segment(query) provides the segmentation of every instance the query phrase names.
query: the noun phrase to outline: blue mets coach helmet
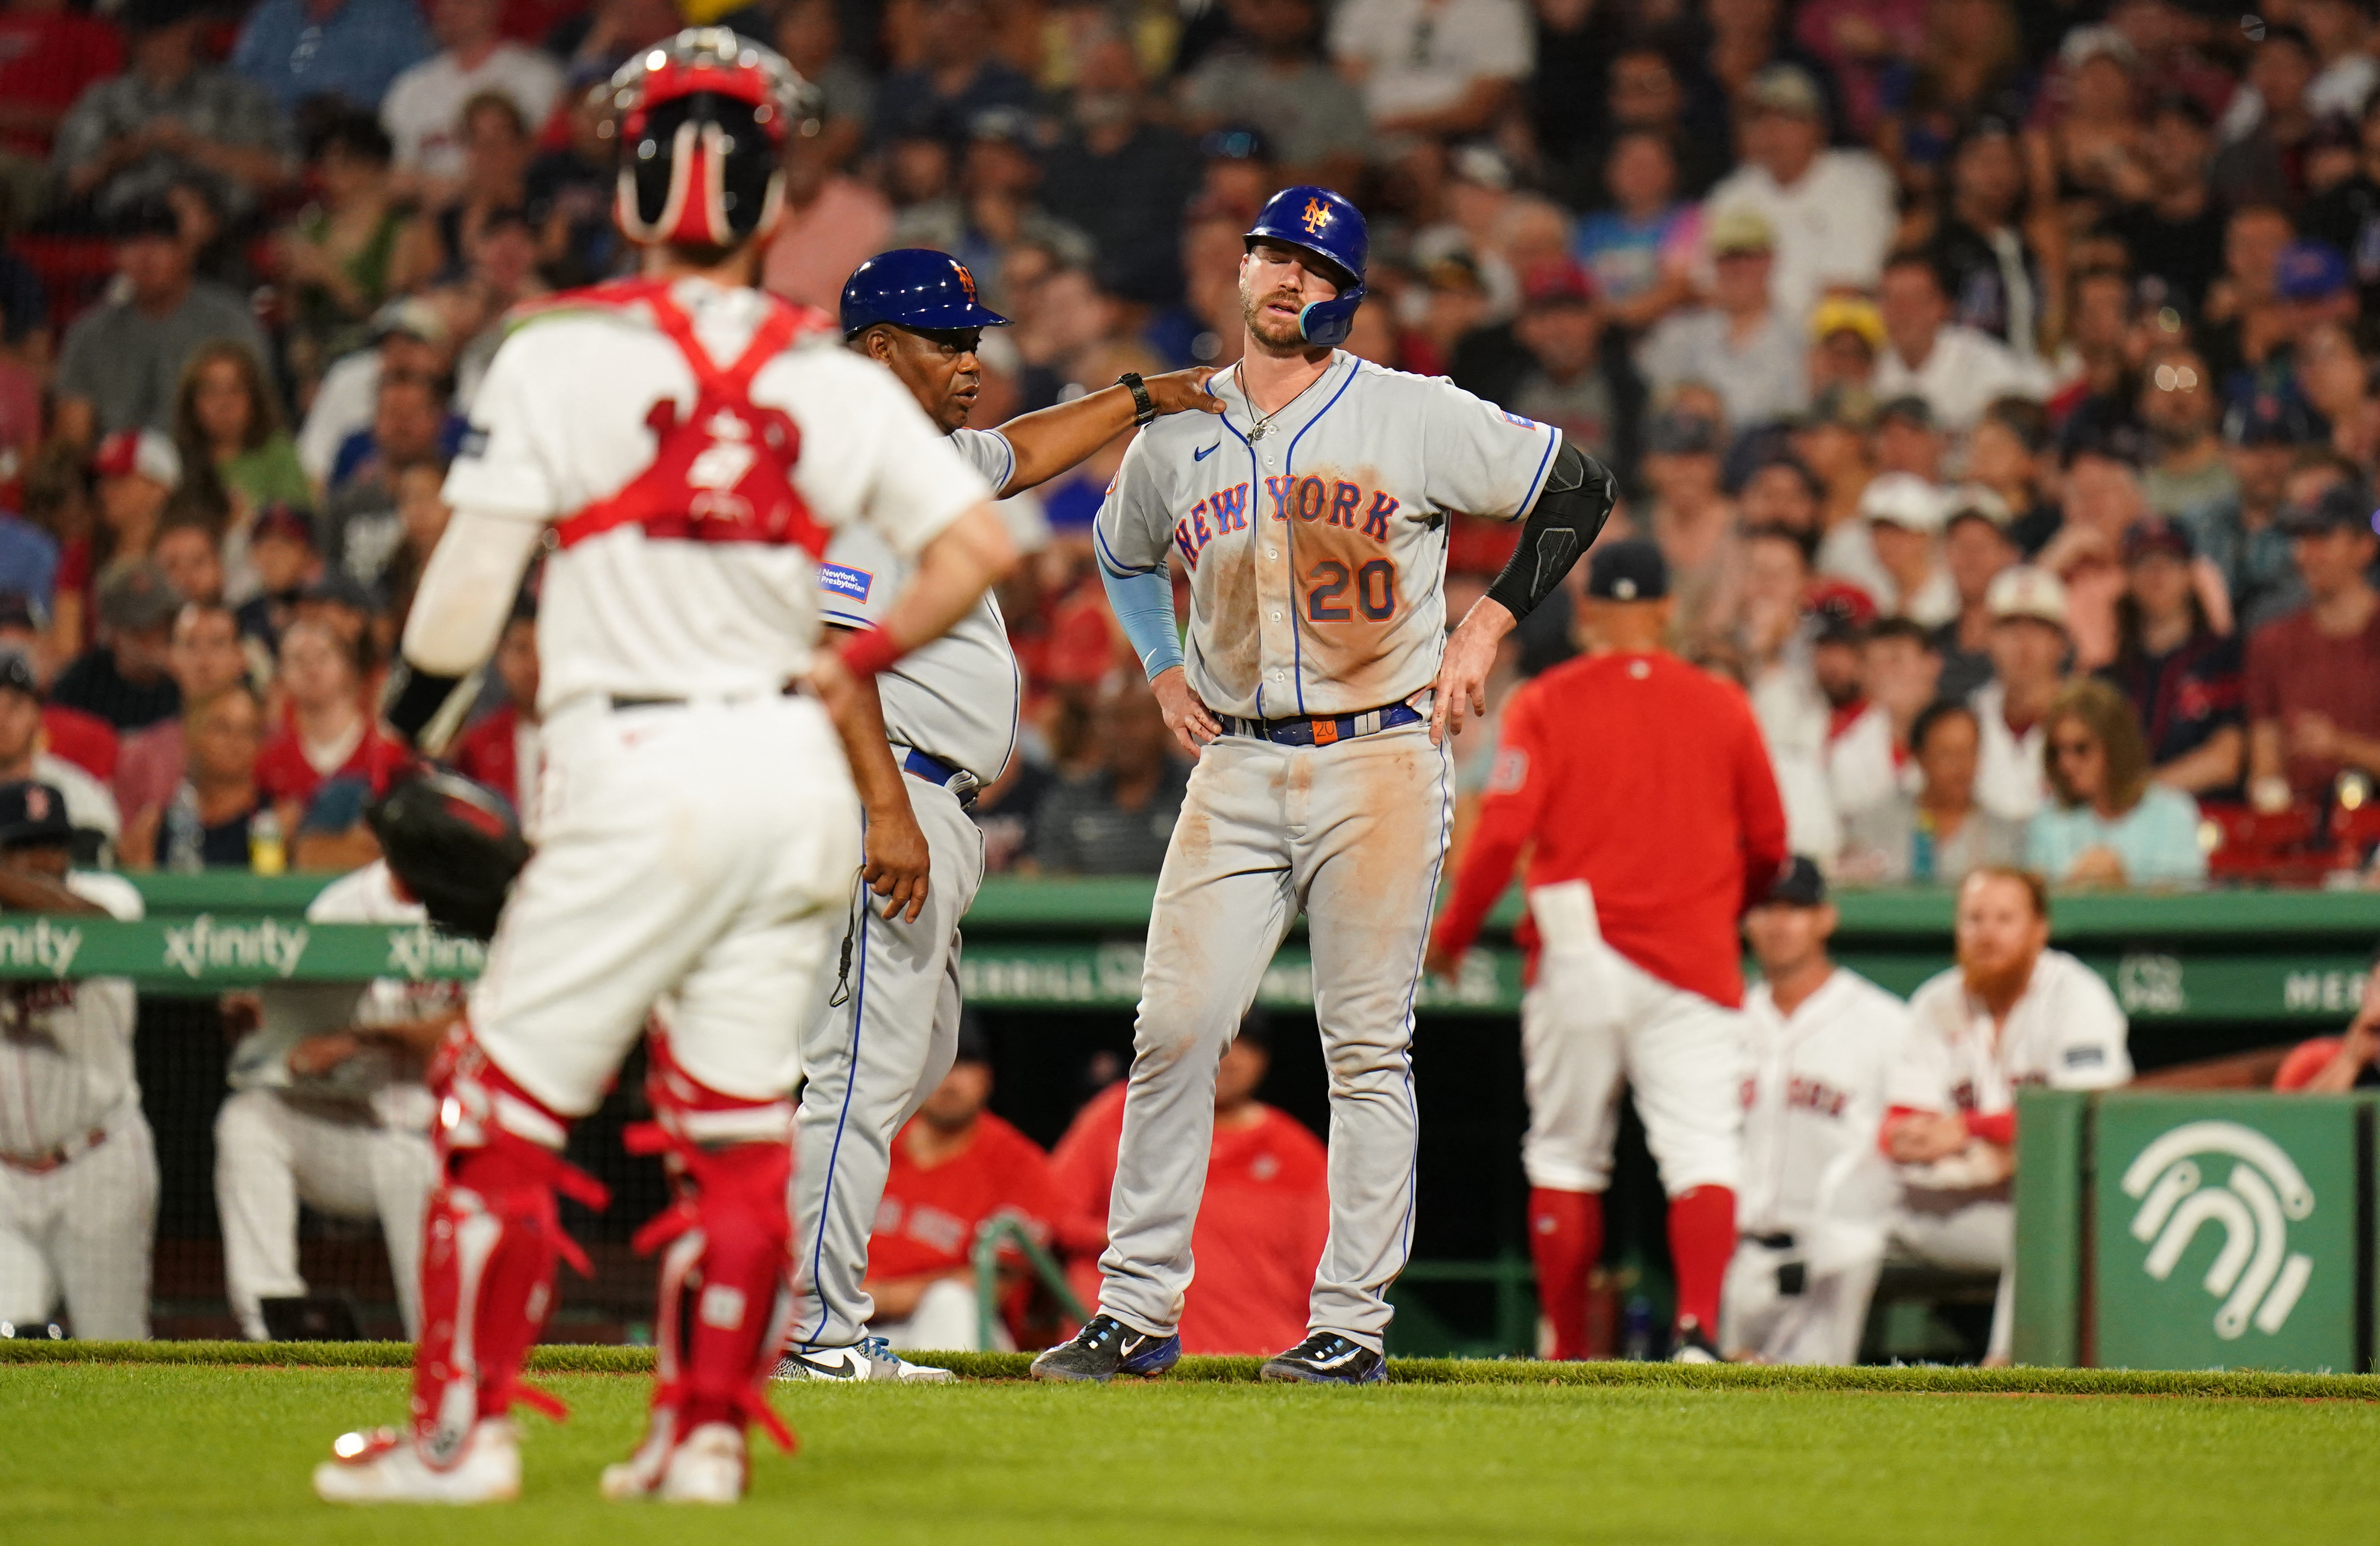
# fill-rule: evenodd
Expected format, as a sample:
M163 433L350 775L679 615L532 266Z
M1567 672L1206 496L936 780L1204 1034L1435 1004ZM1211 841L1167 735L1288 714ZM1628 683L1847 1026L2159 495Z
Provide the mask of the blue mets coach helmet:
M907 248L884 252L861 264L845 283L840 296L841 328L846 339L880 322L918 331L952 331L1006 325L1010 320L979 304L976 280L965 265L948 254L933 249Z
M1355 312L1364 297L1369 236L1364 216L1350 200L1331 190L1312 185L1298 185L1282 189L1272 197L1245 236L1244 246L1262 239L1287 245L1319 258L1335 270L1340 292L1333 299L1308 305L1300 315L1301 332L1308 344L1333 347L1347 337Z

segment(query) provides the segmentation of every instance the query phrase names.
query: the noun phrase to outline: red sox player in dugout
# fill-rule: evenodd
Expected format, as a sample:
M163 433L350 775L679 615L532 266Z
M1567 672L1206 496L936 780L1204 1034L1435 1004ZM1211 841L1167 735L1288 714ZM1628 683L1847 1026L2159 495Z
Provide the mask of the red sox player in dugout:
M1735 1244L1734 1204L1740 1158L1742 978L1736 923L1750 900L1765 894L1787 857L1785 820L1767 755L1743 693L1660 648L1670 616L1666 563L1651 542L1608 542L1593 551L1581 624L1590 653L1537 677L1510 700L1491 785L1429 953L1431 970L1451 975L1526 846L1534 978L1521 1014L1531 1126L1524 1142L1532 1251L1555 1358L1585 1357L1586 1282L1602 1247L1601 1195L1609 1184L1621 1084L1630 1083L1670 1202L1669 1232L1677 1286L1677 1356L1689 1361L1714 1359L1721 1282Z

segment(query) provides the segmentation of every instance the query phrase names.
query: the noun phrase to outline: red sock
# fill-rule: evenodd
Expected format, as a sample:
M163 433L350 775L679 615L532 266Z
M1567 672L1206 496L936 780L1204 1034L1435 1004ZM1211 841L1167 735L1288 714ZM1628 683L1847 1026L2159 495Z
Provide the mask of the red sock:
M1716 1341L1720 1297L1725 1271L1736 1247L1734 1193L1726 1187L1707 1185L1691 1189L1670 1200L1668 1219L1670 1240L1677 1289L1678 1323L1682 1328L1691 1321L1707 1336Z
M1529 1207L1529 1236L1541 1307L1553 1333L1552 1359L1575 1359L1586 1357L1586 1300L1589 1277L1601 1253L1603 1228L1600 1193L1532 1188Z

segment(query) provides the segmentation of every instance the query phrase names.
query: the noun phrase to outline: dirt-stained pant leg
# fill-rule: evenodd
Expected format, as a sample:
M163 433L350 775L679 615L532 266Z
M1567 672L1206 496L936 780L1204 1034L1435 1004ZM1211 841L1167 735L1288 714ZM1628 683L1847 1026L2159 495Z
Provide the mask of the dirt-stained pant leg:
M948 1073L954 1058L960 1005L957 978L958 924L980 886L983 860L981 835L954 796L913 778L910 799L931 853L928 903L915 922L865 913L864 928L855 934L844 1003L830 1006L837 984L832 961L803 1040L805 1083L798 1120L798 1157L794 1186L796 1229L795 1347L803 1349L850 1346L864 1335L874 1306L864 1291L869 1238L889 1173L892 1141L904 1123Z
M1208 745L1194 771L1161 872L1151 922L1109 1224L1111 1244L1101 1259L1100 1309L1143 1332L1163 1335L1177 1326L1193 1270L1191 1238L1206 1178L1213 1129L1213 1090L1220 1055L1235 1032L1293 916L1289 839L1284 831L1284 791L1292 752L1251 738L1231 737Z
M1414 1221L1418 1117L1409 1051L1423 949L1451 817L1452 779L1448 751L1430 745L1425 727L1415 726L1293 754L1285 810L1311 941L1316 1013L1328 1066L1330 1105L1329 1166L1331 1226L1310 1300L1310 1327L1338 1331L1377 1350L1393 1312L1384 1295L1409 1255Z

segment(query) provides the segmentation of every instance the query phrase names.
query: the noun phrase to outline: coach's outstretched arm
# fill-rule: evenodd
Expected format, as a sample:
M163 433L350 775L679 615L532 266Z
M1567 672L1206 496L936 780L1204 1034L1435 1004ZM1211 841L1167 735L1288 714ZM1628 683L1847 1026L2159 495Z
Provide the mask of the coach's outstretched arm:
M441 715L467 677L491 658L544 528L544 522L457 508L425 568L383 699L386 719L421 750L434 755L458 723L441 723L444 734L424 737L434 720L459 721L460 714Z
M1012 419L996 428L1015 453L1015 467L999 493L1004 497L1029 489L1079 465L1116 437L1144 421L1142 405L1128 384L1121 383ZM1224 405L1207 389L1207 381L1216 373L1208 368L1197 367L1147 378L1142 383L1150 418L1193 410L1220 415Z
M1546 485L1525 520L1522 537L1506 567L1448 639L1436 688L1429 734L1435 745L1449 732L1460 734L1464 718L1486 712L1485 685L1501 641L1516 623L1555 590L1602 530L1616 503L1616 481L1607 467L1565 440L1557 452Z

